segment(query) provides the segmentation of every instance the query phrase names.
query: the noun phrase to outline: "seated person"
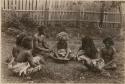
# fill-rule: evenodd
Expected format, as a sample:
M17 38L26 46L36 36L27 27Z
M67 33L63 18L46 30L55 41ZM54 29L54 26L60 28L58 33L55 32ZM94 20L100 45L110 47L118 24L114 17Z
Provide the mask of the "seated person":
M116 65L115 61L116 49L114 47L114 40L113 42L112 38L108 37L104 39L103 42L105 46L102 48L101 47L100 54L100 55L103 59L105 63L105 67L103 68L108 69L116 69L117 66Z
M32 37L28 36L26 36L22 39L21 44L21 46L19 50L17 49L12 51L13 53L13 59L9 62L8 67L12 72L18 74L20 76L25 75L26 76L32 73L39 71L41 68L40 64L43 63L44 64L43 60L39 57L38 56L34 57L32 55L32 46L33 42L32 41Z
M54 48L54 53L53 54L55 55L52 55L56 58L61 59L65 59L66 60L67 59L68 60L74 57L73 56L71 53L71 51L69 47L68 46L68 41L67 43L69 36L68 38L68 34L65 32L59 32L61 33L57 34L57 38L58 42L56 44Z
M12 50L12 55L7 58L6 62L9 63L11 60L11 58L16 56L19 52L19 50L20 50L22 46L21 47L22 39L27 35L24 33L19 33L21 34L17 35L16 40L16 46L15 44Z
M38 26L38 32L34 35L33 44L33 55L36 55L34 56L39 55L46 57L44 56L48 56L51 51L49 48L47 43L45 39L46 39L45 36L44 31L45 27L44 26L40 26L39 28Z
M84 36L86 37L82 38L82 45L79 49L77 53L77 59L78 61L82 61L82 63L86 65L88 68L88 69L96 71L101 71L103 66L104 66L104 60L100 58L99 57L98 51L97 50L93 41L93 39L88 36Z

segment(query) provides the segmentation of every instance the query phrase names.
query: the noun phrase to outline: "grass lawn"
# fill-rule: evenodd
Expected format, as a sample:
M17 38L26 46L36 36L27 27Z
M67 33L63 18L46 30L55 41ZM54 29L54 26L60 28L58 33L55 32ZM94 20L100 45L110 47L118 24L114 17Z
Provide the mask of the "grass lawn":
M57 63L49 58L46 62L46 66L44 66L43 70L35 74L34 74L33 78L33 82L38 83L60 83L58 82L65 83L116 83L120 84L121 83L123 84L124 74L124 56L122 55L125 51L121 50L123 49L123 41L116 41L116 42L115 46L118 51L118 55L120 55L115 58L117 58L117 62L118 66L117 70L113 71L109 71L111 74L111 78L105 77L97 73L95 73L88 71L84 71L85 67L82 64L75 61L71 61L67 63L63 64L61 63ZM13 37L5 35L6 34L2 33L2 57L1 55L2 61L2 71L1 78L2 76L2 81L6 83L6 82L13 83L22 83L31 82L21 77L18 77L14 75L7 69L7 65L5 64L4 63L5 59L10 55L11 55L11 51L14 44L14 40L15 40ZM70 40L70 45L71 49L75 54L76 52L76 51L80 45L80 41L76 40ZM99 40L95 40L95 43L97 47L101 47L101 41ZM53 41L49 41L50 46L51 45L54 45L55 42ZM83 77L84 75L84 78L80 78Z

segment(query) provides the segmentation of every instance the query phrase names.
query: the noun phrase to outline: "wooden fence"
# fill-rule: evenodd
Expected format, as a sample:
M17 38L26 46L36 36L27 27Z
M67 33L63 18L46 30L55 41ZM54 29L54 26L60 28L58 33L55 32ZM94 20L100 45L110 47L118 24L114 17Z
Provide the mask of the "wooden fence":
M2 17L6 17L6 13L7 14L14 11L17 15L21 15L27 13L28 13L31 18L39 24L49 23L54 22L68 22L66 21L75 22L80 22L78 23L87 22L91 22L96 23L97 26L100 20L100 12L99 12L92 10L86 10L86 8L85 6L81 4L80 5L76 2L84 2L86 1L78 0L2 0ZM120 26L120 17L119 12L105 12L104 15L104 27L107 28L105 27L115 28L119 28ZM116 11L117 11L117 9L113 9ZM84 4L86 4L85 2Z

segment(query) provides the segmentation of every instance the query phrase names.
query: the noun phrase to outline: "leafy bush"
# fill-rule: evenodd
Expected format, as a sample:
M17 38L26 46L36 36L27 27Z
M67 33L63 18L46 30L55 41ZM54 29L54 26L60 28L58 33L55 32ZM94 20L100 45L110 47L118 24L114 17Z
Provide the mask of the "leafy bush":
M32 19L30 13L26 12L24 13L20 13L13 11L9 12L10 13L6 12L5 11L4 15L1 15L5 17L1 19L3 20L2 23L2 31L6 32L7 30L8 32L8 28L10 28L14 30L24 31L28 31L29 34L29 31L33 32L34 31L36 26L38 26L38 25L33 19L33 17Z

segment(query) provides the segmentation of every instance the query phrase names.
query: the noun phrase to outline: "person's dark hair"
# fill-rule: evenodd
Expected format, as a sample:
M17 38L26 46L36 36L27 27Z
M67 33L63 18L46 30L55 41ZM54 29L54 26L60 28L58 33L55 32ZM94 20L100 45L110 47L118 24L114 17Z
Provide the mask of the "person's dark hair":
M38 31L43 34L45 34L45 31L46 27L42 25L38 27Z
M85 53L87 56L96 58L97 50L94 43L93 39L88 36L84 36L86 37L82 38L82 49L85 50Z
M32 45L29 43L34 39L30 36L27 36L23 38L22 43L23 44L21 44L23 48L28 49L32 49Z
M114 45L114 42L112 38L110 37L108 37L104 39L103 42L104 44L109 43L110 45Z
M16 45L21 46L21 45L23 38L27 35L24 33L19 33L21 34L17 35L16 40Z

